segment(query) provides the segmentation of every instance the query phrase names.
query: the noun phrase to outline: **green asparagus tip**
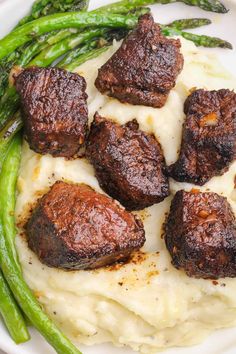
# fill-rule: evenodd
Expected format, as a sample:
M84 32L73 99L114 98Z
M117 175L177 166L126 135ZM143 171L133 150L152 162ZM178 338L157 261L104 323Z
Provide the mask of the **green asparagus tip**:
M174 28L180 30L188 29L192 29L207 25L211 24L213 22L209 19L203 18L190 18L186 19L182 19L176 20L166 25L169 27Z
M219 45L220 48L224 48L233 50L233 46L230 42L226 41L223 41L222 39L222 44Z
M223 4L219 2L218 6L219 12L220 13L225 13L229 12L229 8L228 10Z
M165 25L161 25L161 29L163 34L166 36L182 36L182 37L195 43L196 46L201 46L211 48L218 48L233 49L233 48L232 44L227 41L217 37L212 37L205 35L200 35L183 31L180 30L172 27L169 27Z
M178 0L188 5L197 6L204 10L219 13L227 13L228 11L228 10L220 1L216 0Z

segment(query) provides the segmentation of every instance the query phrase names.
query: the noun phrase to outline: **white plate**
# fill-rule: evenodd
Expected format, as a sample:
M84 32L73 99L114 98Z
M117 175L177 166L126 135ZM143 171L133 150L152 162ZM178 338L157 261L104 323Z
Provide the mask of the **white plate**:
M163 23L179 18L196 17L205 17L210 18L214 23L210 26L195 30L196 33L203 33L211 35L219 36L228 40L236 47L236 33L235 29L236 17L236 0L226 1L223 0L226 6L230 8L230 12L224 15L209 13L193 7L189 7L181 3L166 5L155 5L152 7L156 20ZM175 354L179 353L184 354L232 354L236 353L236 328L217 331L203 343L195 347L172 349L164 352L170 354ZM18 346L13 343L2 324L0 322L0 349L10 354L49 354L55 352L41 337L35 330L31 330L32 336L32 340L26 344ZM6 34L12 27L29 9L34 0L0 0L0 37ZM135 352L128 349L120 348L116 348L111 345L107 344L98 346L88 347L81 346L81 349L84 354L131 354ZM212 52L217 52L225 66L236 75L236 67L235 63L236 55L236 51L208 49ZM102 5L114 2L110 0L91 0L91 8Z

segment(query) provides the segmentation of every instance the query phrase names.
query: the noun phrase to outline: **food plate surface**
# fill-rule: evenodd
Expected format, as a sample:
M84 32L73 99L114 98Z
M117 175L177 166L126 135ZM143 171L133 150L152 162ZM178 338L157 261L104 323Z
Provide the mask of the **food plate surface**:
M235 1L224 1L225 5L230 9L230 13L225 15L204 12L196 8L186 6L180 3L168 5L156 5L152 7L156 20L164 23L178 18L193 17L207 17L212 19L213 23L210 27L201 28L199 31L211 35L217 35L230 41L236 49L235 27L236 11L236 5ZM227 330L223 330L216 332L211 336L202 344L198 346L184 349L183 348L167 350L166 353L198 354L196 353L223 354L221 353L231 354L236 352L236 342L235 338L236 332L236 328ZM37 354L54 353L53 349L48 346L38 333L32 330L32 340L25 345L17 346L12 342L4 328L0 325L0 348L10 354ZM0 0L0 37L6 34L17 21L20 18L25 14L32 4L33 0ZM132 350L121 348L116 348L110 345L98 345L100 346L87 347L79 346L84 354L103 354L133 354ZM231 51L210 49L210 51L218 54L226 68L236 75L236 68L235 63L236 51ZM110 0L91 0L91 7L98 5L104 5L111 2Z

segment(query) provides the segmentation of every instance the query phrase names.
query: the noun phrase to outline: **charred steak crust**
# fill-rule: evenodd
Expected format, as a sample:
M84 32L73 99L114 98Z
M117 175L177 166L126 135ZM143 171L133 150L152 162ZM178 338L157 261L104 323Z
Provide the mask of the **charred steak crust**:
M227 171L231 162L236 159L236 94L232 91L226 89L222 89L217 91L206 91L202 89L193 92L187 99L184 106L184 110L186 115L186 120L184 124L183 135L181 149L179 159L174 164L169 167L169 175L179 182L188 182L200 185L204 184L214 176L221 175Z
M236 223L235 216L226 198L222 197L215 193L187 192L182 190L177 192L172 202L169 215L165 225L165 242L172 258L172 263L176 268L185 270L188 276L192 277L209 279L217 279L223 277L236 277Z
M26 232L29 246L38 256L41 261L49 266L67 269L91 269L103 266L119 261L127 259L132 252L141 248L145 241L145 234L141 220L139 218L128 212L117 202L103 194L99 194L86 185L76 185L63 182L56 182L48 193L41 198L31 217L26 226Z
M95 168L96 176L102 189L108 194L119 201L129 210L139 210L160 202L169 195L169 186L168 179L164 174L166 165L161 146L152 134L148 134L140 130L136 119L123 125L107 120L96 113L91 128L86 147L86 156Z
M59 68L45 68L31 67L22 71L16 79L16 88L20 95L25 129L25 134L30 146L32 150L42 154L50 154L55 157L72 157L77 154L86 137L88 120L86 85L84 78L75 73L71 73Z
M128 36L114 55L99 69L98 76L95 82L97 89L102 93L118 99L122 102L126 102L136 105L145 105L159 108L164 105L171 89L175 86L176 78L181 71L183 66L183 57L180 51L181 44L179 40L172 39L168 39L162 35L160 27L155 23L151 14L146 14L141 17L137 26Z

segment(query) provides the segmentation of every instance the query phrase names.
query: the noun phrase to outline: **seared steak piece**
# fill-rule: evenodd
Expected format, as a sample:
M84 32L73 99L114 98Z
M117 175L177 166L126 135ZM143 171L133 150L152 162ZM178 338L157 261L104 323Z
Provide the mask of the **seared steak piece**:
M137 27L130 33L116 53L100 68L95 84L98 90L102 93L118 99L122 102L127 102L136 105L143 105L155 107L162 107L166 102L169 92L175 85L176 78L181 71L183 66L183 57L180 51L181 44L179 40L172 39L168 39L162 35L160 27L155 23L151 14L147 14L140 17Z
M62 156L67 157L72 157L77 154L86 137L88 117L87 101L87 94L85 93L86 85L85 79L77 74L68 72L62 69L54 68L44 68L32 67L22 71L20 75L16 78L16 86L21 98L23 116L25 127L25 134L31 148L35 151L42 154L48 153L56 157Z
M226 198L222 197L215 193L202 193L195 190L188 192L182 190L177 192L172 202L170 212L165 225L165 239L167 247L171 255L173 264L176 268L184 269L188 276L192 277L209 279L217 279L223 277L236 277L236 223L235 216Z
M115 201L105 195L97 193L87 185L77 185L60 182L56 182L48 193L44 196L40 200L30 219L27 224L26 229L29 247L36 253L41 261L49 266L67 269L91 269L103 266L119 261L127 259L132 252L142 247L145 241L145 234L142 222L135 216L127 211Z
M184 107L185 114L187 115L183 132L182 144L179 159L174 164L169 167L169 175L179 182L188 182L200 185L204 184L214 176L221 175L228 170L230 164L236 157L236 94L232 91L224 89L217 91L206 91L201 89L194 92L187 98Z
M86 147L86 156L94 166L97 178L101 187L107 193L115 199L119 200L128 210L139 210L160 202L169 195L169 186L168 179L164 174L166 165L161 146L153 135L141 131L136 120L131 121L124 125L119 125L96 114L92 124Z

